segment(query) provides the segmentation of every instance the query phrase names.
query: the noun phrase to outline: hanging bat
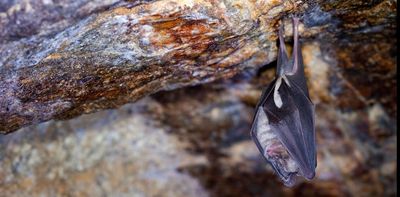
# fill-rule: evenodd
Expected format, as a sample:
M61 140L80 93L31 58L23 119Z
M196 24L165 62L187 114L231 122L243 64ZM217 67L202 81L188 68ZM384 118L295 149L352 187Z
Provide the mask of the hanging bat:
M316 160L315 133L314 124L314 111L315 107L310 99L304 73L304 69L300 45L298 38L298 28L299 18L293 18L293 31L294 39L293 54L291 58L288 58L283 36L283 25L279 30L279 38L280 46L278 54L276 78L272 82L263 92L259 102L257 106L251 129L251 136L264 158L269 162L286 186L294 186L297 176L302 176L309 180L315 176Z

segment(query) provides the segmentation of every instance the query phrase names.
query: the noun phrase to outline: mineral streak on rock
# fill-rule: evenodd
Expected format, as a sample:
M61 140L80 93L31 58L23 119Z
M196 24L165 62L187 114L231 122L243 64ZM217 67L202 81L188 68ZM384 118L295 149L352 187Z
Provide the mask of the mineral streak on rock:
M36 25L25 21L17 17L34 17L38 14L30 9L37 5L47 8L44 2L36 4L32 1L25 1L19 4L5 6L1 13L0 30L0 93L0 132L7 133L29 124L41 122L54 118L64 119L106 108L114 108L160 90L167 90L189 85L193 85L231 76L246 68L257 68L274 60L276 53L274 26L279 18L279 13L292 7L290 3L262 0L258 1L164 0L140 4L136 6L116 6L96 15L89 15L96 10L109 6L115 1L106 1L94 8L90 6L90 2L72 3L67 9L78 9L83 13L78 16L90 16L75 23L77 16L66 16L65 20L46 21L44 17L39 17ZM22 9L25 13L13 17L13 14ZM28 33L19 29L25 24ZM15 33L6 30L16 26ZM79 6L89 6L88 10ZM22 25L13 25L13 21Z
M27 125L52 119L67 119L83 113L88 113L107 108L113 108L158 91L211 82L219 78L228 78L243 70L256 70L260 66L275 59L276 55L275 37L278 20L282 18L288 19L288 13L301 13L303 23L298 26L303 43L311 41L319 45L320 60L308 59L316 64L306 71L312 91L323 92L323 96L310 94L321 102L328 102L345 111L354 109L362 110L374 104L380 104L391 118L396 117L396 42L393 38L396 31L396 2L392 0L366 1L310 1L234 0L217 1L207 0L189 0L183 1L161 0L124 1L112 0L98 1L80 0L44 1L26 0L0 1L0 132L6 133ZM311 49L305 45L302 50Z
M393 0L373 0L301 1L300 10L290 1L260 1L253 3L244 0L218 1L186 1L176 4L189 6L182 12L151 14L163 9L169 0L152 1L80 0L0 0L0 131L10 131L23 125L54 118L65 118L103 108L111 108L136 99L150 92L206 82L241 71L253 62L241 58L242 63L225 67L218 63L218 58L232 61L240 56L231 51L237 44L252 43L272 53L267 56L274 57L273 31L278 18L286 18L285 25L290 23L288 12L302 13L302 23L299 27L306 75L311 96L316 105L316 135L318 146L318 164L315 181L303 182L289 190L280 183L270 166L265 164L249 137L252 116L263 87L269 84L275 73L273 64L263 67L255 74L258 63L235 77L206 84L157 93L138 102L115 110L107 110L65 121L51 121L26 127L9 135L0 135L0 194L4 196L98 196L102 195L187 196L360 196L396 196L397 153L396 102L396 63L397 49L395 36L397 3ZM191 57L182 49L168 52L164 57L139 57L140 67L133 64L137 57L125 52L140 44L142 52L152 54L158 51L168 51L168 46L154 43L168 43L164 37L153 40L130 33L121 35L127 29L149 35L158 32L171 35L170 25L179 28L196 26L199 30L190 31L199 38L212 42L205 51L210 57L197 56ZM128 20L131 12L143 18L149 9L157 9L146 16L148 21L136 17L128 23L138 23L121 29L118 23ZM184 32L178 36L171 36L171 44L182 38L188 39L187 43L198 43ZM111 39L106 39L107 24L114 27ZM164 70L168 77L152 78L152 74L159 76ZM121 42L121 37L130 44L108 45ZM209 60L215 60L214 65L203 64ZM168 21L150 22L165 17ZM169 58L174 54L180 54L176 60ZM262 54L250 60L262 60ZM78 38L86 44L80 48ZM255 42L262 37L268 42ZM96 39L89 39L90 35L97 35ZM210 32L222 33L215 37ZM237 41L238 37L248 42ZM215 75L211 72L220 69ZM288 30L286 37L291 37Z

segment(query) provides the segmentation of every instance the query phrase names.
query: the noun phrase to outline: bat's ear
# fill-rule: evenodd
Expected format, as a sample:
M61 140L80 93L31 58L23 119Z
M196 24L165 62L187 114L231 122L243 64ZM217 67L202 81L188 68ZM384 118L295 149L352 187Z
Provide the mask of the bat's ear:
M279 34L279 47L277 63L277 76L282 76L285 72L285 70L287 66L289 63L287 52L285 45L284 38L284 30L283 21L282 24L280 26L278 36Z

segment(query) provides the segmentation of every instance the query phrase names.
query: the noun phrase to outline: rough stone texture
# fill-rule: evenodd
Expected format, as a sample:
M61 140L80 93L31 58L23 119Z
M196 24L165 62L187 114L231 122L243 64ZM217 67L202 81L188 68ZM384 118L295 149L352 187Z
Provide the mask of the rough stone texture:
M151 2L134 6L124 5L85 18L64 29L58 26L58 18L63 12L52 15L51 11L42 13L41 9L50 10L57 5L38 4L39 9L34 9L36 0L22 2L9 7L2 15L1 29L0 68L0 131L7 132L17 129L22 126L40 122L54 118L63 119L101 109L114 108L160 90L164 90L202 83L225 77L229 77L247 68L257 68L274 60L276 53L274 25L279 20L279 13L289 8L289 3L262 1L228 1L224 2L195 0L185 1L172 0ZM82 17L108 5L104 2L92 8L90 3L74 3L70 6L67 0L65 13L70 9L83 9ZM27 18L35 17L35 13L44 14L43 20L37 20L32 24ZM72 24L76 16L72 15L64 22ZM24 36L20 40L12 35ZM56 18L47 22L46 18ZM22 13L16 11L19 6ZM47 25L56 27L47 29ZM90 7L85 9L78 5Z
M153 1L56 1L19 1L2 1L0 15L0 132L13 131L25 125L42 122L51 119L68 119L81 114L119 106L160 90L165 90L212 81L216 79L231 77L244 69L257 68L276 59L276 28L280 18L291 12L301 13L304 26L302 36L307 40L311 39L326 43L322 45L334 59L330 64L332 78L339 78L337 88L332 92L339 97L354 97L358 99L338 99L337 105L345 109L351 106L362 108L375 102L381 103L392 116L396 116L395 101L396 96L395 83L396 70L395 65L396 42L392 38L395 33L396 1L340 1L330 2L308 1L302 2L261 0L257 1L223 1L199 0L177 1L173 0ZM352 91L341 90L340 86L349 86ZM359 58L366 56L371 58Z
M27 127L8 135L0 136L0 193L9 196L98 196L102 195L135 196L396 196L397 150L396 58L397 44L395 37L397 3L389 0L371 1L256 1L180 1L179 5L193 5L188 8L161 6L173 2L168 0L152 1L0 1L0 131L10 131L22 126L55 118L66 118L106 108L113 108L151 94L137 103L65 121L52 121ZM271 81L274 75L275 61L259 69L262 64L275 60L276 50L276 31L280 18L284 19L287 40L290 44L290 15L294 12L301 16L300 33L310 94L316 106L316 126L318 159L317 174L314 180L301 182L292 189L285 188L259 154L248 135L254 108L263 88ZM149 20L129 27L115 29L112 40L104 29L108 23L121 27L125 17L159 11L164 9L182 9L182 15L161 15L169 20L158 21L161 16L151 16L153 30L157 30L157 36L167 34L175 27L182 33L171 37L171 44L187 37L185 27L192 25L217 34L205 33L178 46L200 46L186 53L178 48L156 57L132 55L127 50L146 50L150 53L165 50L166 45L156 45L149 39L152 48L134 47L147 42L144 38ZM54 18L35 13L35 9L44 10ZM129 29L138 30L127 35L122 34ZM209 38L213 44L203 49ZM88 39L97 32L97 40ZM157 43L165 42L157 37ZM247 53L237 52L245 48Z
M203 158L189 155L181 148L185 146L175 136L170 136L150 119L140 114L146 107L139 104L135 106L127 106L117 111L106 111L90 116L84 116L74 120L62 122L49 122L36 127L29 127L20 132L14 134L19 135L30 134L30 138L10 136L2 139L0 165L0 192L2 196L207 196L207 191L201 186L197 180L185 174L179 172L177 168L189 165L200 164L207 161Z
M396 155L396 137L389 118L381 106L372 106L367 114L360 112L342 112L333 105L320 102L325 92L320 92L310 85L317 103L317 129L318 161L317 174L314 180L301 182L291 189L286 189L260 155L256 147L249 137L249 130L254 107L261 92L258 86L268 83L268 79L274 74L274 69L268 69L253 77L254 73L245 73L230 80L225 80L205 85L159 93L133 104L127 105L117 110L108 110L66 121L52 121L28 127L0 138L0 178L0 192L9 196L98 196L102 195L137 196L355 196L361 193L365 196L395 196ZM320 62L318 44L304 45L311 53L304 53L308 68ZM321 72L311 75L316 79L327 77ZM373 136L367 133L382 134Z

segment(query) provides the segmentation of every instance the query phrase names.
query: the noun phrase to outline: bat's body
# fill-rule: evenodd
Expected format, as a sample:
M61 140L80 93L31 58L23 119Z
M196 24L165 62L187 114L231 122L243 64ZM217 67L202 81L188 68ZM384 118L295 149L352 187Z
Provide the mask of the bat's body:
M279 33L280 47L278 57L276 79L265 89L257 106L251 130L251 135L262 155L269 162L280 177L286 186L292 186L295 182L296 175L303 176L308 179L312 179L315 175L316 161L316 155L314 121L314 105L310 99L304 74L304 69L300 46L298 40L298 19L294 17L293 22L294 44L292 58L288 58L284 43L282 27L280 28Z

